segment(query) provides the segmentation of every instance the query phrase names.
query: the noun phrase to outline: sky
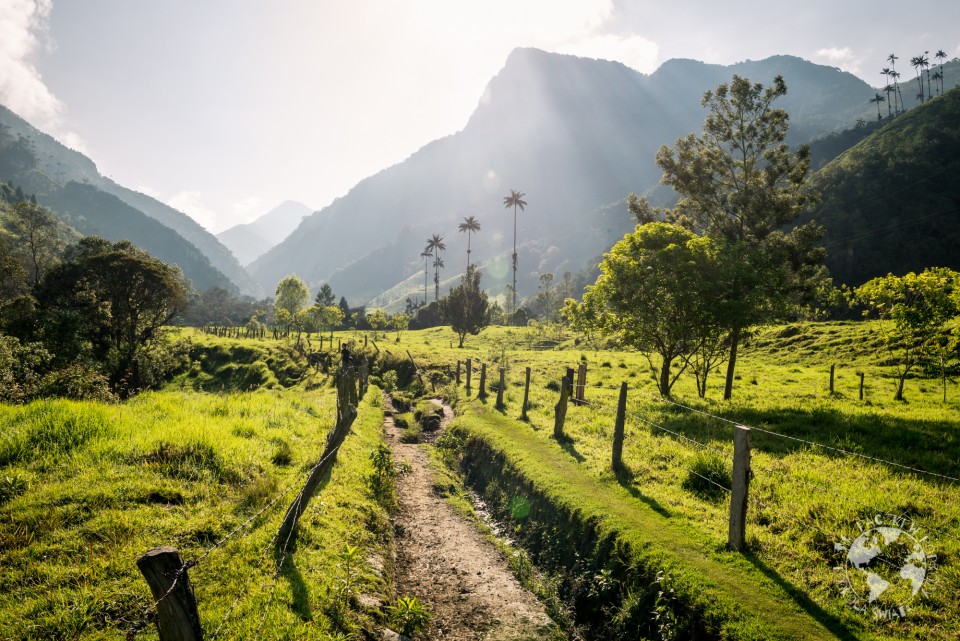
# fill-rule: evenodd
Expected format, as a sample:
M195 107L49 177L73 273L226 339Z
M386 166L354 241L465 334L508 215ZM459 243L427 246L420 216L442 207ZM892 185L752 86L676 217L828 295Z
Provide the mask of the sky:
M803 3L742 0L425 0L0 0L0 102L62 142L92 157L102 174L179 208L215 233L263 214L288 199L319 209L346 193L360 180L405 159L425 144L463 129L490 79L500 71L511 49L523 46L620 62L648 74L670 58L689 58L722 65L786 53L848 71L879 87L888 54L897 53L906 77L909 57L943 49L951 59L960 55L960 1L928 0L919 11L904 11L902 3L883 0L808 0Z

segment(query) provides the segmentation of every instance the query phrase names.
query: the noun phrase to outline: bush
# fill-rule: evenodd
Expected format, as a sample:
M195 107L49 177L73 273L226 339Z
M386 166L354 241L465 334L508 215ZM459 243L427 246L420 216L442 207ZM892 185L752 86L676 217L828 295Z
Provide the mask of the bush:
M85 364L75 363L62 369L50 372L44 377L41 383L41 394L45 396L64 397L79 400L90 400L104 402L117 402L117 396L112 392L107 376L96 369Z
M732 473L728 467L726 460L719 455L711 452L703 452L696 455L688 469L688 473L682 484L683 489L708 500L717 500L724 497L732 484Z

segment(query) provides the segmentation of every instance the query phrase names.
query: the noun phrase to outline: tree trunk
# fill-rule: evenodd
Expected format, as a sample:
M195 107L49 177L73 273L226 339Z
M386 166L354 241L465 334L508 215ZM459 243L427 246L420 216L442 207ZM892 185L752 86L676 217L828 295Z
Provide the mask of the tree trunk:
M724 391L723 400L730 400L732 397L732 392L737 355L737 351L740 338L740 328L737 327L732 330L730 338L731 342L730 351L730 355L728 360Z
M905 373L899 377L897 390L894 400L899 401L904 401L903 393L906 375Z
M672 360L673 358L663 357L659 380L659 390L662 396L669 399L670 393L670 371Z

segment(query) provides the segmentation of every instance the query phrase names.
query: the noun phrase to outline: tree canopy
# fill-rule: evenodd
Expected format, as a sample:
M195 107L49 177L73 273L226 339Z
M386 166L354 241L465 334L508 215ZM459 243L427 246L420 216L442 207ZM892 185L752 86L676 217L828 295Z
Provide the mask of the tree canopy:
M480 287L481 273L475 266L471 264L461 279L461 283L456 287L451 289L449 295L440 301L440 313L445 322L449 323L459 338L458 347L462 348L466 334L477 335L490 323L489 301L486 293Z

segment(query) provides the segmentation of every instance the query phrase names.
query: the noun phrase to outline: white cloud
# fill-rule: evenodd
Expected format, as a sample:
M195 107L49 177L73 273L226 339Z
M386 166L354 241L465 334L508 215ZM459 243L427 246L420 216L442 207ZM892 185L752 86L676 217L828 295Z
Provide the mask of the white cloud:
M206 229L212 231L217 230L218 217L216 212L207 206L203 201L203 194L198 191L181 191L165 201L167 204L189 216Z
M238 201L234 202L232 206L233 220L235 224L250 222L263 214L264 200L258 196L249 196Z
M38 127L53 135L69 147L82 151L85 146L81 137L66 128L63 117L64 105L47 87L32 60L39 50L52 47L49 42L44 46L49 17L52 9L52 0L0 0L0 102Z
M645 73L649 73L655 70L658 64L659 48L657 44L638 35L623 36L610 34L598 34L585 37L568 43L556 48L557 52L592 58L616 61L620 62L634 69Z
M850 73L859 74L863 59L856 57L851 48L847 47L839 48L833 47L819 49L816 53L815 61L822 62L839 68Z

